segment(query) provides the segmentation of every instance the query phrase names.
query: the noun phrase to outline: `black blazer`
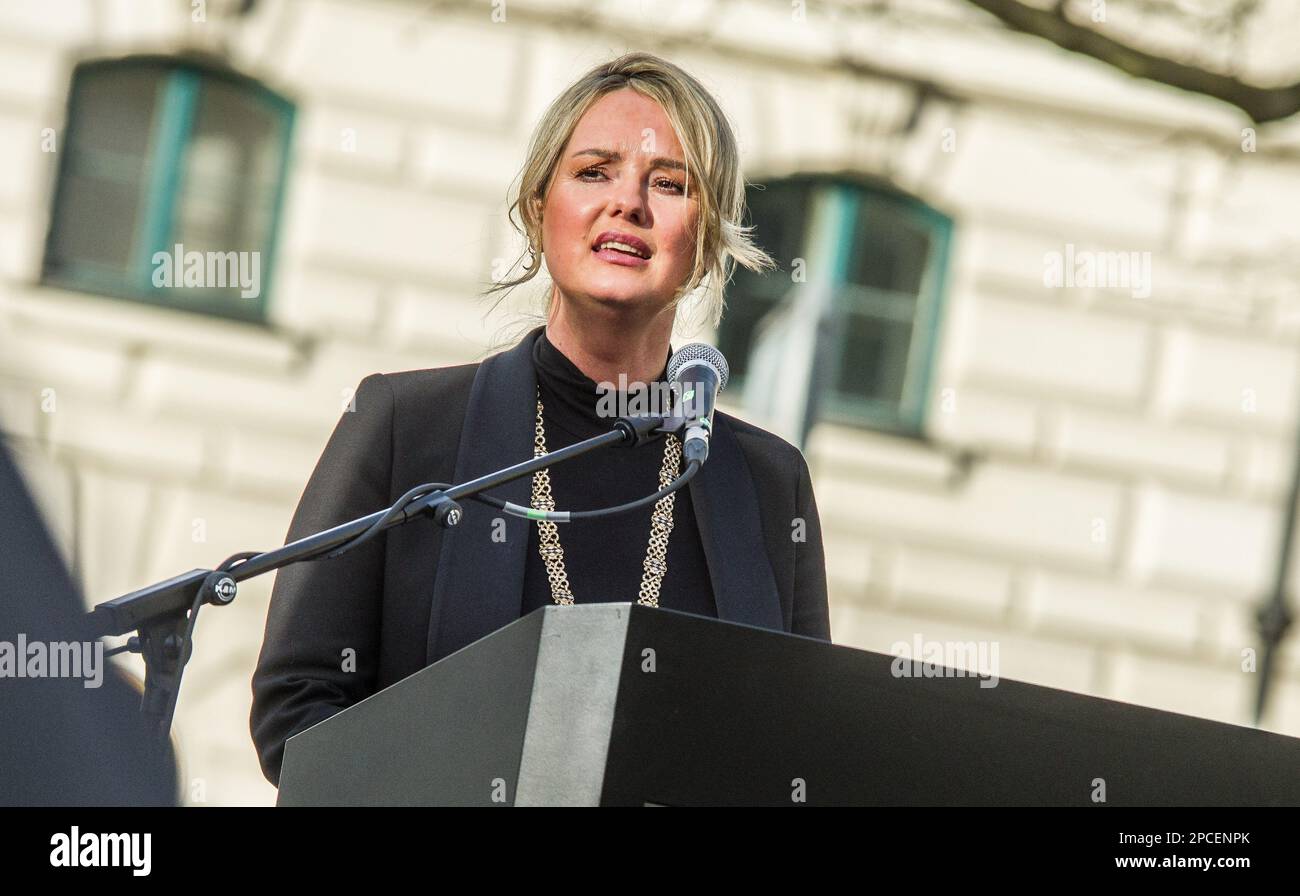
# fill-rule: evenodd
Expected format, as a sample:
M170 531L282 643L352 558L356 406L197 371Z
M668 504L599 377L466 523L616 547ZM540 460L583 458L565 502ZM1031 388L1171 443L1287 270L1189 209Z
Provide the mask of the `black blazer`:
M265 776L277 785L285 740L518 618L521 613L529 522L470 499L459 525L445 531L425 517L392 529L338 558L302 563L280 570L272 593L262 649L252 681L251 731ZM540 326L513 348L476 364L366 376L355 391L355 407L342 415L307 484L286 538L286 543L385 508L414 486L427 482L460 483L532 457L536 383L531 354ZM722 412L715 413L709 460L689 485L720 619L830 640L829 615L820 525L807 464L798 449L776 436ZM528 507L531 483L526 476L492 491L496 496ZM491 537L496 518L504 518L505 539Z

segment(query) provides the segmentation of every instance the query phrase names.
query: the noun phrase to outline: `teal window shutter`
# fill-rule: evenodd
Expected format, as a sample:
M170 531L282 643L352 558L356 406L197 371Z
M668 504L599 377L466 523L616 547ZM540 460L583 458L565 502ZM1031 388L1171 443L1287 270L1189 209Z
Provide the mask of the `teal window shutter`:
M274 260L278 220L283 202L294 116L292 103L259 83L230 70L168 57L136 57L84 63L74 71L68 101L68 113L42 272L43 281L52 285L191 311L257 322L265 320Z
M783 380L797 380L799 397L782 396L783 411L794 410L796 418L781 433L801 445L816 419L916 436L923 434L940 325L952 227L950 219L916 199L869 182L819 176L798 176L749 192L756 240L778 261L779 270L761 276L739 268L728 292L728 309L719 329L718 344L732 365L734 388L744 390L752 372L754 384L746 398L776 394Z

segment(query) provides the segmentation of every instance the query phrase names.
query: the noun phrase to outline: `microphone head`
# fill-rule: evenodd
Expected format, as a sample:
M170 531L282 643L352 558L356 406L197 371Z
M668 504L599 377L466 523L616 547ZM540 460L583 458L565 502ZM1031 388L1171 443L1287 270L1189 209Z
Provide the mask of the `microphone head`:
M722 391L726 387L729 377L729 368L724 356L717 348L703 343L691 343L677 350L671 358L667 372L668 381L673 382L683 367L692 362L703 362L710 365L717 371L719 380L718 390Z

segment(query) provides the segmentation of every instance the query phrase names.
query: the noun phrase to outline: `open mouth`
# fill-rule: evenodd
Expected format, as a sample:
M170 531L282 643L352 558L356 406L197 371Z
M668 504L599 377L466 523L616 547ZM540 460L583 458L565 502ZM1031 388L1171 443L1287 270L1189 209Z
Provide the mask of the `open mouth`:
M603 260L625 266L645 266L653 253L648 244L636 236L624 232L614 231L605 231L598 236L592 246L593 253Z
M609 251L616 252L638 258L645 259L649 259L649 253L631 244L613 240L609 240L597 244L594 249L598 254L605 251Z

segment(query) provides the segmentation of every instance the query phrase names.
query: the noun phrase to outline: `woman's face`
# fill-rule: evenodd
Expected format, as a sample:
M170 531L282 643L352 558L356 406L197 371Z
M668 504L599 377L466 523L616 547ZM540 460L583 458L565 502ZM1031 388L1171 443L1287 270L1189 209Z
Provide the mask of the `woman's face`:
M563 152L543 206L542 239L547 268L560 292L560 299L590 310L640 308L654 313L668 305L693 270L698 202L693 180L689 197L686 192L685 156L672 127L659 104L627 87L601 97L582 117Z

